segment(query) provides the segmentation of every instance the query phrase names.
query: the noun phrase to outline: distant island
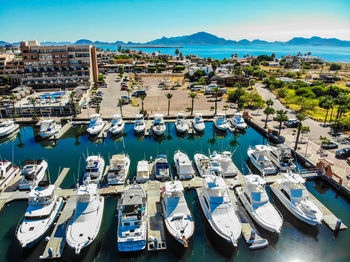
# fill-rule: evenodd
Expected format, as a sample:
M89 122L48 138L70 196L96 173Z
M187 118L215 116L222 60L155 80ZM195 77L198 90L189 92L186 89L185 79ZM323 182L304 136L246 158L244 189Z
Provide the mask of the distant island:
M279 41L270 42L258 39L250 41L251 40L243 39L238 41L221 38L206 32L200 32L189 35L173 37L164 37L144 43L125 42L121 41L109 42L93 41L86 39L81 39L75 42L53 42L51 41L41 42L42 45L76 45L115 46L149 47L151 46L164 47L178 47L192 45L282 45L301 45L324 46L350 47L350 41L346 41L335 38L323 38L316 36L309 38L299 37L295 37L290 40L285 42ZM16 46L20 43L11 43L3 41L0 41L0 46L12 45Z

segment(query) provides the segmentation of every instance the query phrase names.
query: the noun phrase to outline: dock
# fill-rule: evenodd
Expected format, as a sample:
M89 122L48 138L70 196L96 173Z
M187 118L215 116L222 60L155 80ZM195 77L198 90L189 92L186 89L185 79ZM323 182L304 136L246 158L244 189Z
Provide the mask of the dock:
M67 123L60 129L58 134L55 137L56 140L60 139L72 128L72 124L73 123L69 122Z
M145 130L144 133L145 136L151 136L153 134L152 129L152 120L145 120L146 124Z
M103 128L97 136L97 138L106 138L108 135L110 127L111 127L111 123L109 122L107 122L104 126Z
M57 189L60 186L67 175L70 169L71 168L63 168L63 169L57 178L54 184L56 187Z

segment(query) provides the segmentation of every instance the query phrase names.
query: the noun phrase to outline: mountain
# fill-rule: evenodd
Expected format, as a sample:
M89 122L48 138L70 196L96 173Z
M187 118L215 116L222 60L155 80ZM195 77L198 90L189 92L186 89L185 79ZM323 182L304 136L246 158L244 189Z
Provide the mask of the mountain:
M70 42L58 42L50 41L46 41L44 42L40 42L41 45L71 45L74 43Z
M170 38L165 37L158 39L146 43L144 44L151 45L223 45L227 44L228 40L223 39L225 38L220 38L214 35L204 32L200 32L190 35L174 37L170 37Z
M296 37L286 42L286 44L293 45L310 45L329 46L350 46L350 41L346 41L340 40L336 38L323 38L315 36L314 36L310 38Z
M74 44L75 45L93 45L94 43L93 41L86 39L79 39L81 40L77 40Z

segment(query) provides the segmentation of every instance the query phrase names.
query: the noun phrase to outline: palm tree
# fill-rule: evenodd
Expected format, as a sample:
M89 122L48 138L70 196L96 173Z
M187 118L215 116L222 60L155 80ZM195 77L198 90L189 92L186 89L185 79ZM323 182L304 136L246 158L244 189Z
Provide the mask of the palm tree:
M73 117L76 118L77 113L76 112L76 103L74 99L75 93L74 91L70 93L70 103L71 109L73 113Z
M269 107L273 106L274 102L271 98L266 101L266 105Z
M218 94L220 90L220 88L218 87L214 87L216 88L212 88L212 90L215 94L215 111L214 115L218 114L217 113L217 100Z
M123 116L122 107L124 102L126 101L122 98L121 98L119 99L118 100L121 114L122 118Z
M280 135L282 126L282 122L287 121L288 121L288 118L286 114L287 114L287 111L283 110L277 110L276 113L277 114L276 119L279 123L279 131L278 135Z
M36 108L35 107L36 101L35 97L30 97L29 100L33 107L34 114L33 115L33 119L37 118L36 117Z
M176 49L175 52L176 56L180 53L178 49Z
M266 129L267 127L268 117L270 114L274 114L275 113L275 109L271 107L266 107L264 111L264 112L266 115L265 123L264 128Z
M146 95L141 95L140 98L141 99L142 111L144 114L144 101L146 97Z
M191 92L189 95L189 99L190 97L192 101L191 102L192 106L191 107L191 115L193 115L194 103L194 99L197 98L197 93Z
M302 122L306 119L306 115L302 114L303 113L298 113L296 116L296 117L299 121L298 126L298 130L296 139L295 144L294 150L295 150L296 152L297 148L299 142L299 139L302 127Z
M166 96L168 100L168 115L169 117L170 109L170 103L171 99L173 96L173 94L172 93L168 93L164 96Z
M324 122L324 126L326 126L329 110L330 108L331 110L332 105L334 101L333 102L333 97L329 96L325 96L325 97L321 102L321 107L326 109L326 114Z
M336 118L337 119L339 118L342 112L348 101L348 96L344 94L340 94L336 99L335 101L338 106L338 108Z
M16 115L16 113L15 102L17 98L15 95L11 94L9 97L9 98L11 101L13 109L13 118L15 121Z

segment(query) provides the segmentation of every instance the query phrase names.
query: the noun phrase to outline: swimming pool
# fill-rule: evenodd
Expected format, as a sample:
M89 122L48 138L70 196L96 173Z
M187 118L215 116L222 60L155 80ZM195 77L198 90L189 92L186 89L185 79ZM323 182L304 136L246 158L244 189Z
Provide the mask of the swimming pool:
M66 93L62 91L62 92L49 93L45 93L42 95L40 95L42 99L46 99L48 97L52 97L50 98L54 99L58 96L62 96Z

